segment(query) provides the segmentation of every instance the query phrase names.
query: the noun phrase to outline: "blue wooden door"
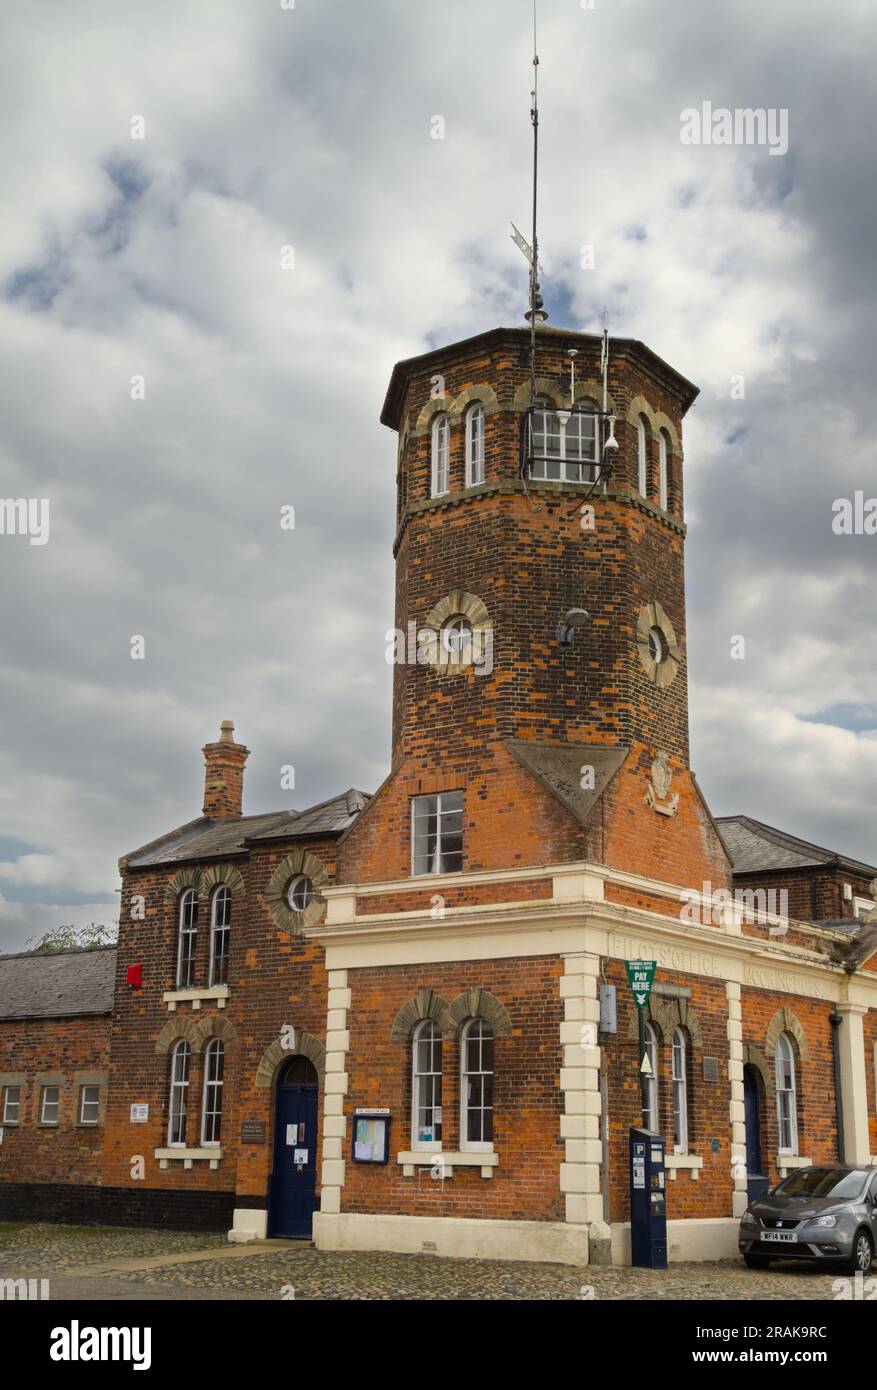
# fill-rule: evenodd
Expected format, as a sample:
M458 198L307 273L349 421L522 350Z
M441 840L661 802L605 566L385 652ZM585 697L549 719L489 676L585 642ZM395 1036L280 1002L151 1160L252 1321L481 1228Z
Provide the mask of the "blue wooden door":
M748 1063L744 1068L744 1108L746 1140L747 1194L750 1202L762 1195L769 1185L769 1181L762 1169L761 1112L761 1097L758 1070Z
M282 1237L311 1237L315 1201L318 1095L317 1077L311 1064L304 1057L295 1057L287 1064L280 1076L277 1089L273 1170L270 1185L270 1212L269 1235Z

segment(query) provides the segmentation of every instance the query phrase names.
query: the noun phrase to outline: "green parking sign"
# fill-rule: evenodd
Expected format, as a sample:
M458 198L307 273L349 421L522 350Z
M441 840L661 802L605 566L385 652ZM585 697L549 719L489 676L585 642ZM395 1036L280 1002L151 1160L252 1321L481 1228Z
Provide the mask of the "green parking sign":
M648 1003L650 992L657 966L657 961L633 960L627 960L624 964L636 1006L640 1009L644 1009Z

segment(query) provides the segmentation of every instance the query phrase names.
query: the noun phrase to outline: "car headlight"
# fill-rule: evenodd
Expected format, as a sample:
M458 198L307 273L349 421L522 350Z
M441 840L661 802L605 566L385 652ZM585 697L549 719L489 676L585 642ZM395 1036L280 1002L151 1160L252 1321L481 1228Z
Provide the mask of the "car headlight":
M811 1224L821 1227L834 1228L837 1223L837 1217L833 1215L825 1215L815 1219Z
M745 1226L758 1226L758 1221L754 1214L750 1211L746 1210L743 1215L740 1223Z

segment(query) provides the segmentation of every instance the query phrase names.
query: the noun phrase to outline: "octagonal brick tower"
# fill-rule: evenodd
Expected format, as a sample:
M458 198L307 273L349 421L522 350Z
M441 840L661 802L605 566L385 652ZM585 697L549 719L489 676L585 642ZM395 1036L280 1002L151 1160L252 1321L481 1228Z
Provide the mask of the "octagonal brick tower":
M369 877L368 828L381 824L384 850L398 841L398 870L404 875L409 797L444 788L464 789L467 811L465 868L480 869L569 857L628 863L642 853L636 842L657 833L650 872L672 855L687 806L698 859L707 844L717 883L727 874L725 856L689 772L681 423L698 389L636 339L612 340L608 388L618 445L608 485L521 479L521 421L530 403L530 330L496 329L395 365L380 418L398 434L395 628L405 639L394 670L393 773L351 839L349 876ZM575 351L575 405L601 407L600 337L544 326L537 334L537 395L550 406L568 409L571 399L571 349ZM467 413L480 404L484 414L483 480L472 484L466 472ZM475 628L474 664L448 659L442 628L460 618ZM569 646L558 641L557 629L568 610L579 608L590 615ZM446 451L436 489L433 427L437 416L447 419ZM425 633L438 639L419 662L410 637ZM640 488L639 431L645 442L646 489Z

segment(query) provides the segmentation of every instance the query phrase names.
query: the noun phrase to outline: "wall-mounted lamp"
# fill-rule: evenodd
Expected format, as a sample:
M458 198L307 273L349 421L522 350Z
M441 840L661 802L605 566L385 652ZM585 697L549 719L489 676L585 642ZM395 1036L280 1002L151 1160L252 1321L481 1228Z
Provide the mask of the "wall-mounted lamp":
M563 622L556 628L556 639L560 645L572 645L574 638L575 630L584 627L589 620L589 615L586 610L579 608L572 608L566 612Z

